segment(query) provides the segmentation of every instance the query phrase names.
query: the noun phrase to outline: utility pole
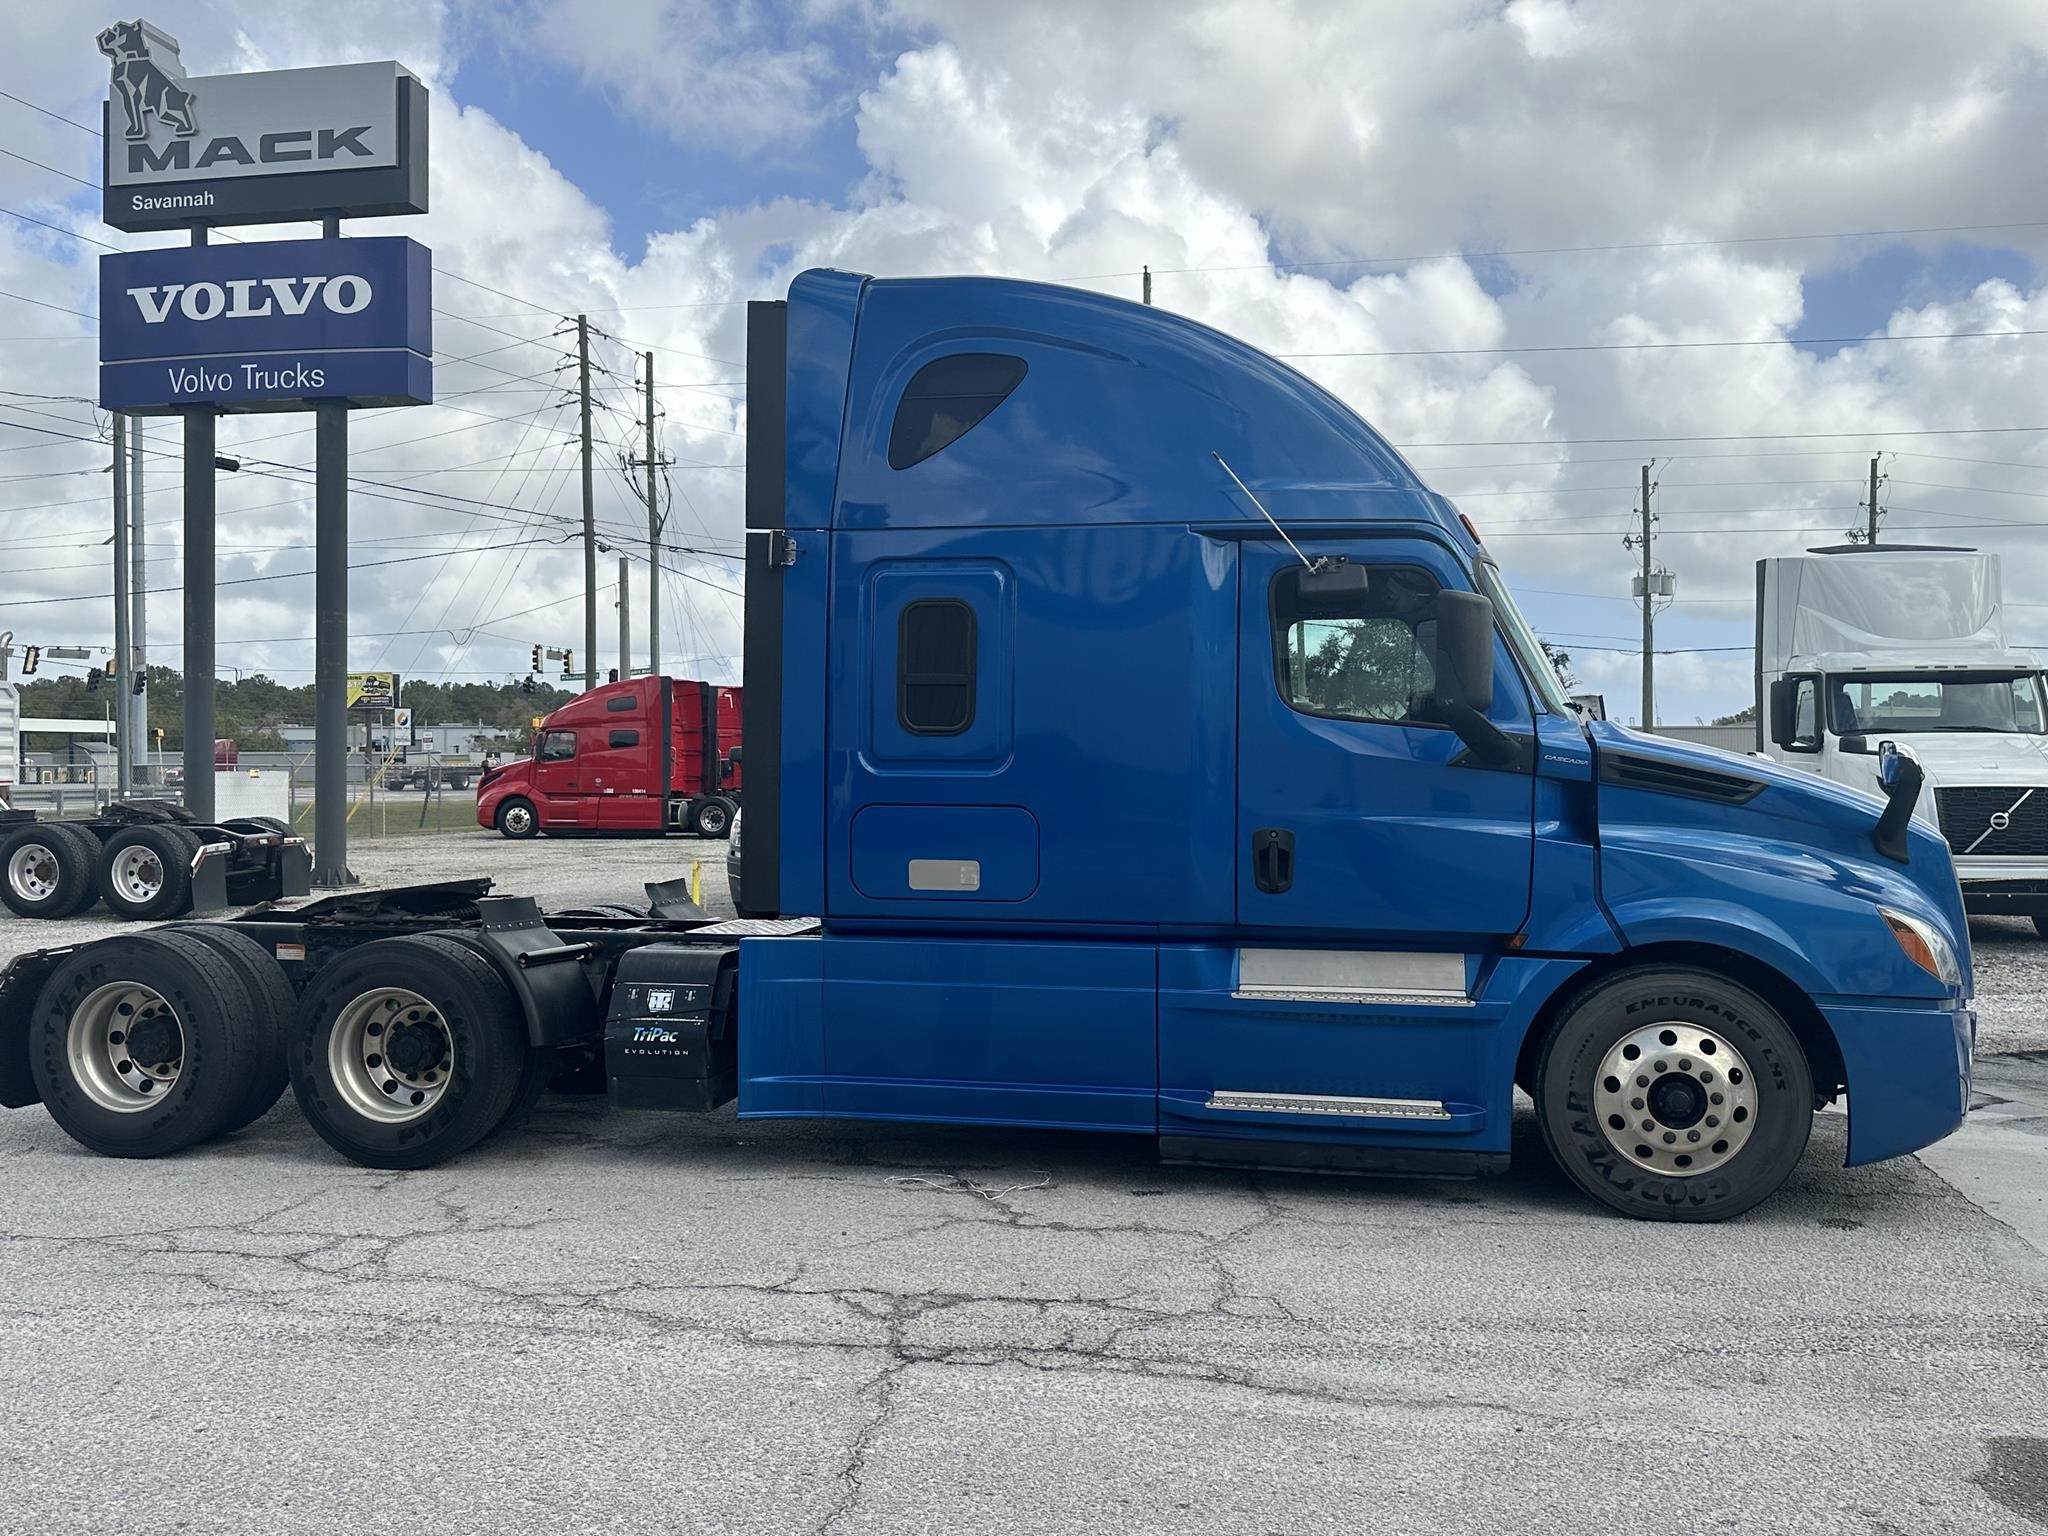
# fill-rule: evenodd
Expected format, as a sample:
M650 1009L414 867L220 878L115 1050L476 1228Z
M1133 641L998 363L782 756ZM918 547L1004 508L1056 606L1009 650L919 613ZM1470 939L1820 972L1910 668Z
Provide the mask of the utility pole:
M1152 277L1148 264L1142 268L1142 302L1149 307L1152 303Z
M1654 728L1654 617L1656 599L1673 595L1675 584L1670 572L1652 567L1653 526L1656 520L1651 510L1651 497L1654 487L1650 478L1652 466L1644 463L1641 472L1640 532L1623 537L1624 547L1641 551L1641 572L1632 581L1634 593L1642 602L1642 695L1640 725L1646 731Z
M123 801L132 796L134 744L129 700L132 687L133 665L130 600L129 535L126 416L116 412L112 419L113 558L115 674L115 697L112 706L116 751L116 796Z
M577 321L581 431L581 459L585 600L584 653L586 659L584 678L586 691L596 686L597 650L597 562L593 475L589 327L587 315L578 315Z
M1880 456L1873 456L1870 462L1869 475L1869 489L1867 507L1867 544L1873 546L1877 543L1879 514L1878 493Z
M625 681L631 677L630 657L631 653L629 587L629 560L622 555L618 561L618 621L619 643L619 681Z
M140 780L148 777L149 728L147 690L146 567L144 490L145 460L143 418L137 416L129 421L130 490L129 497L130 532L129 543L130 565L131 644L133 649L134 680L125 705L129 712L131 768Z
M654 371L654 353L650 351L643 354L644 366L648 530L650 563L648 636L650 651L648 676L661 677L660 646L660 578L662 569L658 486L659 456L657 449Z

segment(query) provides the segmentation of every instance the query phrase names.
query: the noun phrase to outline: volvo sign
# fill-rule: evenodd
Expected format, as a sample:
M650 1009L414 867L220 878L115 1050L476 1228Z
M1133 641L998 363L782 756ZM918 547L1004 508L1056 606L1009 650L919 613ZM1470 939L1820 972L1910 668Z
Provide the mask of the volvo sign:
M143 20L114 23L97 34L98 49L111 63L110 95L104 111L104 221L128 231L285 221L337 214L348 217L426 212L427 204L427 97L421 82L393 61L214 76L186 77L176 39Z
M161 414L201 407L235 411L304 410L325 399L359 407L431 403L431 264L428 249L401 236L159 248L101 257L101 407L131 414Z

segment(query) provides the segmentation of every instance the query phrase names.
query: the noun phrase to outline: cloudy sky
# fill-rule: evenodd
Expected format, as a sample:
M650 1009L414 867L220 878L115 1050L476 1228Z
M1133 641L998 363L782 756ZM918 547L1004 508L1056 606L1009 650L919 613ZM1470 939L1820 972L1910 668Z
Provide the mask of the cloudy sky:
M2035 0L1767 0L1004 0L270 0L262 5L156 0L147 17L179 38L191 74L396 57L432 87L433 213L384 224L435 249L439 405L355 418L352 663L448 680L524 672L530 644L581 646L579 514L563 317L586 311L599 331L600 524L625 540L645 519L615 463L633 448L637 354L652 351L672 487L662 581L664 668L719 678L737 675L745 299L778 295L796 270L826 264L888 275L974 271L1069 282L1135 297L1148 264L1159 303L1289 357L1351 402L1476 519L1536 620L1620 719L1636 714L1638 623L1623 545L1641 463L1655 460L1659 560L1677 573L1677 598L1659 622L1660 716L1689 722L1747 704L1753 561L1829 541L1860 521L1870 458L1881 455L1886 541L1967 542L2004 551L2017 640L2048 646L2048 297L2037 270L2048 247L2048 7ZM0 628L37 643L107 645L105 418L93 410L97 254L171 238L120 235L97 222L103 8L63 1L12 8L0 84ZM304 682L312 673L310 417L229 419L220 439L247 467L221 483L222 664ZM177 427L148 430L152 660L177 662ZM644 654L645 550L630 575ZM608 587L600 629L606 666L617 635Z

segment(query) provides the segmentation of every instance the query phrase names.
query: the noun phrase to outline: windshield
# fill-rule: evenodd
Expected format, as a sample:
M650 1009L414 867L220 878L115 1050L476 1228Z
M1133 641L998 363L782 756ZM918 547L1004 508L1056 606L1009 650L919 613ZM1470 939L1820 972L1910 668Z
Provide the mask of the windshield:
M1839 735L1928 732L1978 732L2043 734L2048 728L2040 679L2034 674L1996 675L1959 673L1880 676L1831 677L1828 681L1830 727Z
M1549 712L1570 717L1573 712L1561 681L1534 633L1514 602L1494 563L1483 557L1477 564L1478 583L1481 591L1493 604L1497 618L1521 667L1523 674L1536 694L1541 708Z

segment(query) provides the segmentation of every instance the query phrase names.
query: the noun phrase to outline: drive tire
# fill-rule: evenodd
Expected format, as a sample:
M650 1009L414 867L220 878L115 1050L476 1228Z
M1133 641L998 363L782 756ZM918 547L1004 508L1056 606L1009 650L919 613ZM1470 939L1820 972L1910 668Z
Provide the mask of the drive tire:
M2031 922L2038 937L2048 938L2048 914L2036 913L2031 916Z
M1759 995L1719 975L1689 968L1643 967L1618 973L1587 988L1566 1005L1541 1049L1534 1093L1543 1140L1560 1167L1582 1190L1617 1212L1640 1219L1699 1222L1728 1219L1746 1212L1777 1190L1801 1160L1811 1128L1812 1082L1803 1049L1785 1020Z
M525 1081L529 1053L523 1016L511 990L489 963L453 937L429 934L373 940L333 962L309 984L290 1026L287 1062L294 1093L309 1123L333 1149L360 1165L381 1169L410 1170L436 1166L471 1148L507 1120ZM418 1108L395 1101L386 1108L373 1075L358 1068L354 1031L368 1033L379 995L416 997L423 1006L401 1005L400 1014L437 1039L451 1061L443 1078L418 1090L432 1095ZM336 1073L337 1059L348 1076L346 1084Z
M494 825L501 835L511 840L528 840L535 837L539 830L537 812L531 800L516 796L507 799L499 807L494 816Z
M724 839L729 833L735 808L733 803L720 797L711 797L699 802L691 811L690 830L701 836L712 839Z
M95 874L100 898L115 916L131 920L159 920L190 911L192 896L192 861L202 846L199 835L183 827L143 825L119 830L101 846Z
M267 1045L256 1026L256 1008L238 971L204 942L172 931L110 937L79 950L60 961L38 996L31 1029L30 1064L36 1088L54 1121L79 1144L108 1157L151 1158L174 1154L219 1134L232 1114L248 1100L250 1075L259 1068ZM121 1060L109 1026L148 1013L152 998L168 1010L178 1056L174 1076L155 1076L150 1093L137 1091L146 1073Z
M77 915L96 901L95 866L100 846L97 838L83 829L56 823L33 823L14 832L0 842L0 900L12 913L25 918L59 919Z
M169 924L159 932L184 933L207 945L236 971L248 992L252 1005L258 1053L248 1072L241 1097L229 1110L218 1133L224 1136L243 1130L268 1113L283 1097L289 1085L285 1054L287 1027L296 1010L297 998L280 965L263 945L245 933L218 923Z

